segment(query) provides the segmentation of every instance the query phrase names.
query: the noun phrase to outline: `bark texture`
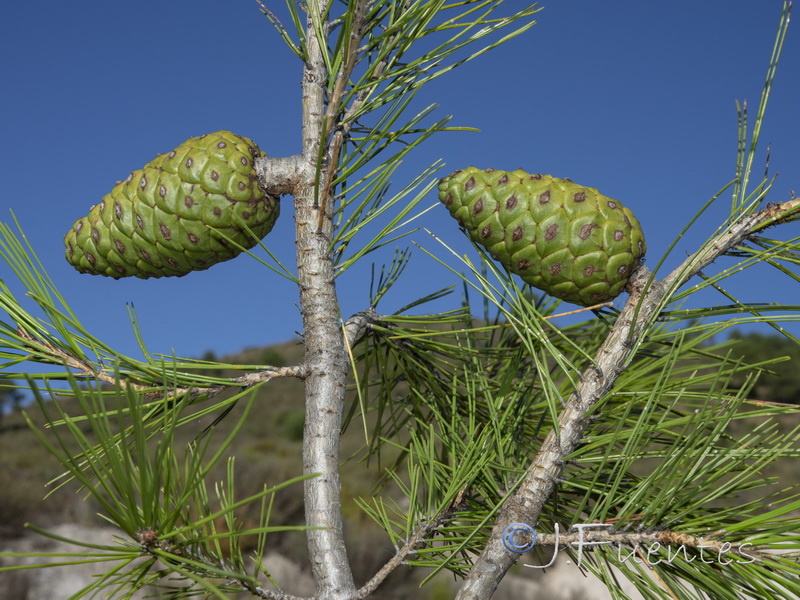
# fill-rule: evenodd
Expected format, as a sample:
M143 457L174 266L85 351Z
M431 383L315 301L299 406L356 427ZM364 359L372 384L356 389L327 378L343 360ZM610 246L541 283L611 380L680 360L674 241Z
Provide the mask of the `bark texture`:
M322 8L319 0L308 2L307 53L302 84L303 98L302 159L300 163L299 183L295 188L296 247L305 351L305 393L306 411L303 458L305 474L318 474L305 482L305 510L308 546L318 599L350 598L356 591L344 543L341 507L339 469L340 437L348 363L340 321L340 312L335 288L333 255L330 249L333 230L332 202L321 203L316 195L327 188L327 182L320 180L327 171L326 164L319 164L320 145L325 143L322 131L325 108L324 95L328 77L312 21L321 19ZM320 205L329 207L325 214L320 215ZM327 155L327 148L323 148L322 157Z

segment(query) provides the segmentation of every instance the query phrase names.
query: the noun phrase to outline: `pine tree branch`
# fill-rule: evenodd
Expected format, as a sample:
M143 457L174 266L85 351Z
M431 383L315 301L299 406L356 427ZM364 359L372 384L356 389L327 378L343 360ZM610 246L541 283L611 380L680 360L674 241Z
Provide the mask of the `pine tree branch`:
M408 557L416 552L416 549L423 545L436 529L436 524L422 525L417 530L401 547L395 547L395 555L366 583L360 588L354 597L354 600L364 600L373 594L387 578L398 567L405 564Z
M374 592L396 568L406 563L406 559L425 543L437 530L441 526L451 519L454 508L461 504L465 489L461 489L447 509L428 521L418 525L412 536L400 547L395 546L395 555L366 583L358 591L354 600L364 600Z
M429 523L419 526L413 535L400 547L395 547L395 555L366 583L360 588L354 598L354 600L364 600L370 596L385 580L397 567L406 564L406 560L410 555L414 554L417 548L421 547L430 536L435 532L437 527L446 519L440 518Z
M350 317L345 324L344 331L345 338L348 345L351 350L366 333L369 328L373 325L381 323L382 319L372 307L355 314Z
M362 0L357 2L351 17L352 21L346 49L344 64L339 70L329 102L325 122L325 130L329 136L333 132L337 117L340 113L346 88L355 67L363 34L363 27L365 15L367 9L366 2ZM321 228L325 212L325 206L328 199L339 162L342 145L350 125L345 124L345 129L339 129L332 136L330 146L331 148L325 186L322 196L322 206L319 217L318 227Z
M604 342L595 355L595 363L584 371L577 389L573 392L558 418L558 428L550 431L517 490L501 508L487 545L477 560L458 595L458 600L481 600L491 597L507 571L520 556L509 551L503 544L503 532L513 523L523 523L535 527L542 509L561 477L566 457L578 447L589 422L587 416L595 405L608 393L632 357L636 345L653 323L669 297L698 272L757 231L789 220L800 211L800 198L774 205L754 213L742 216L692 255L662 281L653 279L648 268L641 266L634 274L628 286L630 297Z
M629 548L631 550L640 551L642 546L646 546L645 550L651 550L647 555L652 555L663 546L677 546L680 553L680 547L709 551L719 556L737 551L739 547L747 545L747 555L764 560L774 559L774 554L762 551L758 547L743 543L738 545L712 537L700 536L669 530L662 530L650 532L636 532L616 531L612 529L602 530L584 530L565 534L554 533L550 534L537 533L535 541L536 546L555 546L557 551L560 546L584 547L593 547L599 545L612 545ZM531 540L514 540L522 548L532 549L534 545ZM592 527L604 527L599 523L586 524ZM658 556L651 560L656 561Z
M726 230L684 261L680 266L664 279L664 285L676 288L681 286L690 278L697 274L720 256L737 246L748 237L766 228L778 225L789 220L800 211L800 198L795 198L787 202L770 205L759 211L740 217Z
M266 192L274 195L293 194L295 189L299 185L302 171L302 155L295 155L287 157L264 157L256 159L255 166L259 181Z
M304 473L317 475L304 481L304 493L308 548L318 597L325 599L351 597L356 591L344 541L339 478L340 436L349 363L340 321L340 312L335 288L333 255L330 250L333 233L332 203L327 203L323 216L317 202L317 191L327 189L327 182L315 179L325 175L328 150L324 139L325 95L328 77L318 31L327 31L323 0L310 0L308 4L306 47L307 51L302 82L302 100L303 110L301 178L294 191L297 255L301 310L304 329L306 414L303 447Z
M281 591L267 590L260 586L259 586L249 591L251 591L256 596L265 600L316 600L316 597L307 598L294 596Z
M257 372L230 379L230 383L221 384L217 384L205 387L179 388L175 390L176 394L189 393L198 396L203 395L209 397L213 397L226 390L233 388L240 390L248 389L262 382L268 382L274 379L285 378L290 377L304 379L305 365L291 365L293 366L275 367L271 366Z
M154 390L154 385L136 382L135 378L111 372L89 361L80 358L46 341L37 339L21 327L17 327L17 333L27 344L31 359L44 364L63 365L76 371L81 375L111 385L120 382L125 388L143 393L144 397L164 397L163 389ZM273 379L289 377L304 378L304 365L280 367L269 366L260 371L229 379L225 382L204 387L196 386L177 386L168 388L170 393L164 399L188 394L192 397L202 396L213 397L226 390L233 388L243 390Z

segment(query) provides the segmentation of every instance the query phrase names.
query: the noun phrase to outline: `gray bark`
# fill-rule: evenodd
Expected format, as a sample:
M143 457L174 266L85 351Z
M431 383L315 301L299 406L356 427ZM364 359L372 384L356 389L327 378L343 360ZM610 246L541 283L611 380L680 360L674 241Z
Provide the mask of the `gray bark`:
M305 482L305 509L308 546L318 597L322 599L344 598L355 594L355 587L344 543L341 509L339 470L340 436L347 374L349 366L340 321L340 311L335 288L333 255L329 250L333 231L332 202L324 203L328 208L321 220L315 190L324 190L326 182L320 181L317 188L317 177L324 177L326 165L318 165L324 115L324 92L327 80L327 74L312 23L312 16L321 14L321 2L317 0L309 3L307 55L302 83L303 121L300 181L295 190L296 247L305 351L305 391L306 413L303 457L305 474L319 474Z

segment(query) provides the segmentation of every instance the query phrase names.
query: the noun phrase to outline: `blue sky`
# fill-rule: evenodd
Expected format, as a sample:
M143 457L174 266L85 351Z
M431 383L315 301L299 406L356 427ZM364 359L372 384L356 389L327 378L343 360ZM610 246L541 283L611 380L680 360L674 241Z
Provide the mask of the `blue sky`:
M7 221L12 208L46 268L87 328L121 351L138 355L125 304L134 303L149 351L193 357L210 348L220 354L292 338L301 327L295 287L246 256L182 278L116 280L79 274L64 260L62 238L71 225L128 173L192 136L224 128L253 138L269 156L289 155L300 151L300 62L289 52L252 0L141 0L135 4L94 1L69 3L45 0L7 4L0 27L0 72L3 84L0 130L1 219ZM417 104L439 103L439 115L452 114L453 124L480 128L480 133L447 133L424 144L399 170L394 182L399 188L437 158L447 163L441 174L469 165L547 173L599 189L632 209L644 226L652 266L695 211L733 176L736 144L735 100L747 100L754 115L760 97L782 4L776 0L635 1L556 0L542 3L535 27L509 44L435 81ZM766 143L771 143L771 172L781 172L770 199L781 202L800 187L800 30L791 25L765 122L757 173L761 173ZM410 300L456 281L443 267L417 249L400 285L379 308L390 313ZM764 270L729 285L744 301L796 300L798 290ZM347 315L367 307L369 264L339 279L343 314ZM291 198L283 197L280 223L265 241L290 266L294 261ZM724 219L730 203L728 196L680 242L673 263L690 251ZM461 251L472 252L443 207L438 206L419 222ZM432 251L437 244L421 232L413 238ZM19 292L6 265L0 263L0 276ZM442 310L459 302L458 293L434 307ZM800 233L795 225L783 229L782 239ZM510 0L508 11L525 4ZM278 11L283 3L266 2Z

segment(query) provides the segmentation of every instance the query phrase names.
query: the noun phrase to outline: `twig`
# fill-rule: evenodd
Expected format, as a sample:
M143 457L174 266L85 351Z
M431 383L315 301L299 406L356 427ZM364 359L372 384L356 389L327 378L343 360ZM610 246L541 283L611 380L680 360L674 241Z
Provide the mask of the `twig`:
M21 327L17 327L17 334L28 343L29 349L36 355L43 353L47 358L40 357L39 362L64 365L79 372L82 376L92 378L111 385L119 383L129 389L143 393L148 397L162 397L162 392L153 390L154 385L135 382L133 378L112 373L61 349L44 340L37 339ZM170 388L171 396L189 394L193 397L204 395L212 397L230 388L247 389L257 384L279 378L292 377L303 378L305 370L303 365L281 367L268 367L261 371L230 379L226 382L205 387L189 386L185 387L181 386Z
M279 34L290 47L297 56L302 57L302 48L295 45L290 36L287 29L283 25L276 15L267 8L261 0L255 0L260 5L262 12L277 30Z
M397 549L395 555L366 583L359 589L352 600L363 600L370 596L385 580L396 568L404 564L408 556L414 553L427 539L435 530L439 524L439 520L418 527L414 534L407 540L403 546Z
M649 532L635 532L617 531L613 529L596 530L584 529L585 530L563 534L556 534L536 533L536 545L551 546L569 545L578 547L583 546L612 545L625 546L635 550L646 545L653 555L660 547L673 545L700 550L706 549L718 555L732 553L745 543L737 545L711 537L705 537L669 530L664 530ZM771 553L760 551L757 546L747 547L747 556L763 559L769 559L773 557ZM598 523L588 525L601 527L605 524Z
M419 526L411 537L405 543L402 547L397 549L395 554L354 596L353 600L364 600L373 593L394 570L405 563L407 557L426 542L429 537L444 523L452 516L453 509L461 504L466 488L462 488L446 510L424 524Z
M357 2L353 16L344 65L339 69L329 103L325 121L325 131L329 133L333 130L337 115L341 112L341 107L346 86L355 67L360 45L363 35L362 31L366 9L366 2L362 0ZM338 167L339 159L344 137L349 129L348 123L334 133L331 141L327 174L325 179L318 221L318 230L322 229L327 203L335 173Z
M355 121L353 117L366 101L380 82L384 71L389 63L388 57L375 64L370 79L370 85L366 85L357 93L344 112L339 122L339 127L331 139L332 150L329 156L329 162L325 190L322 200L324 209L333 179L338 169L341 148ZM370 10L372 3L361 1L357 6L353 29L358 31L358 37L351 35L350 43L348 47L347 68L339 72L332 101L328 104L327 123L327 132L332 129L336 116L341 110L341 101L343 97L346 84L350 77L357 61L358 55L365 50L359 47L360 43L363 38L363 28L364 17ZM387 42L391 45L402 33L398 32ZM324 210L320 210L318 227L321 227ZM409 7L410 2L406 1L403 10Z
M274 13L269 10L264 4L261 0L255 0L260 6L262 10L267 17L274 22L283 30L285 30L285 28L281 22Z
M360 340L372 326L381 322L381 318L372 307L355 314L350 317L345 324L344 329L346 341L351 350Z
M273 195L293 194L296 187L300 184L303 166L301 154L287 157L270 157L266 156L255 159L256 172L259 178L259 182L266 192Z
M276 367L269 367L263 370L230 379L229 383L219 384L206 387L176 388L181 393L191 393L195 395L204 395L212 397L224 391L233 387L243 389L247 389L254 386L259 383L270 381L274 379L291 377L303 379L305 375L305 365L292 365L294 366Z
M572 453L580 443L589 421L586 416L611 388L619 375L623 372L636 347L636 342L650 326L670 296L698 272L755 232L788 220L800 210L800 198L772 206L740 218L690 257L662 281L655 280L643 265L634 274L629 285L630 297L604 342L596 354L594 363L584 371L580 383L559 415L558 428L550 431L517 490L502 507L486 547L476 561L457 598L461 600L479 600L490 597L505 574L518 557L503 546L502 533L510 524L522 522L535 526L543 506L560 479L566 456Z

